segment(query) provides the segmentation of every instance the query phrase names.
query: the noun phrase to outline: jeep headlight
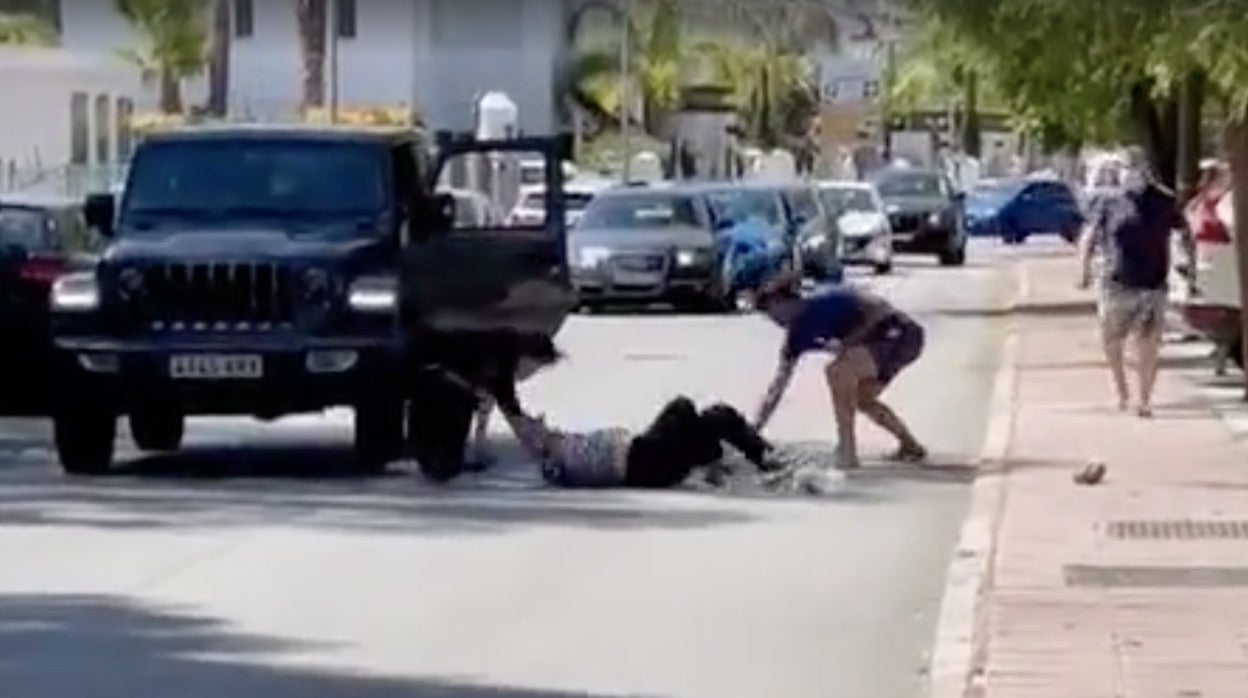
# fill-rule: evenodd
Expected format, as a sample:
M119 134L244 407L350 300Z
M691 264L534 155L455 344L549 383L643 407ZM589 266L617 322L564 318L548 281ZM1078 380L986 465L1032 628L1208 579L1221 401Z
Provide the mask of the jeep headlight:
M583 268L591 268L599 266L608 260L611 256L611 252L608 248L598 247L583 247L578 250L576 258L578 265Z
M100 304L100 292L98 282L93 272L79 272L63 276L54 283L50 296L50 304L53 310L68 312L81 312L92 311L98 308Z
M312 267L303 271L301 282L302 290L305 300L312 301L318 301L328 297L331 285L331 279L329 273L320 268Z
M392 276L364 276L356 279L350 286L348 294L348 305L353 310L366 313L389 313L395 311L398 305L398 287L397 278Z
M140 296L144 289L145 280L142 270L136 267L124 267L116 274L117 287L119 294L123 300L131 300Z

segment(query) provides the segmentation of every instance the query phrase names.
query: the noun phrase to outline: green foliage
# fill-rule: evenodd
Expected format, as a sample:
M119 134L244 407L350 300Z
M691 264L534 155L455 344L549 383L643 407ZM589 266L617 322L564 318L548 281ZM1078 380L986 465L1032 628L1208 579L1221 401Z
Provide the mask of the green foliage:
M54 46L57 42L57 36L53 27L44 20L36 15L25 13L12 13L2 12L0 16L0 44L32 46Z
M115 0L117 8L141 37L138 45L121 48L118 54L138 68L145 82L160 86L162 111L173 113L182 111L180 87L182 80L201 74L205 67L208 41L208 28L204 2L200 0Z

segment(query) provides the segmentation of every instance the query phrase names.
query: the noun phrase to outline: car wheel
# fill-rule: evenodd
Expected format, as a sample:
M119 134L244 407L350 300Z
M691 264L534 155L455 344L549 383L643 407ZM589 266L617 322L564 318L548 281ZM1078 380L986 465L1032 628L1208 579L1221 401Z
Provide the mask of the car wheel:
M170 452L179 450L183 440L185 425L185 416L176 409L160 409L153 407L136 410L130 414L128 419L131 436L135 444L140 450L152 452Z
M356 404L354 420L354 465L357 472L368 474L382 474L389 463L401 457L403 449L404 427L404 402L398 399L376 398Z
M957 248L943 250L939 255L939 261L942 266L961 266L965 264L966 258L966 244L964 239Z
M475 395L435 371L429 370L417 379L407 416L408 428L408 439L412 456L418 461L422 475L436 482L446 482L463 473L465 466L465 449L477 405Z
M893 262L891 258L888 260L874 264L873 268L875 275L887 275L891 273L893 269Z
M1227 351L1227 356L1239 369L1244 370L1244 362L1242 338L1236 338Z
M96 405L79 405L60 409L53 419L54 443L62 469L68 475L104 475L112 466L116 438L117 416L112 410Z

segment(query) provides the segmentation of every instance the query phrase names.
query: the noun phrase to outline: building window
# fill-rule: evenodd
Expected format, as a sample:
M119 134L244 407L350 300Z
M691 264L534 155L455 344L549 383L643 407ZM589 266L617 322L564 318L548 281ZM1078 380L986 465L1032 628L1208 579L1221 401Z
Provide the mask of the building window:
M233 9L232 16L234 36L238 38L248 38L253 36L254 32L254 8L252 0L233 0Z
M110 149L112 128L111 119L111 102L108 95L101 94L96 96L94 108L95 163L106 163L112 160Z
M117 158L118 162L125 162L131 157L133 149L133 138L132 121L134 110L133 102L127 98L117 98L115 112L115 118Z
M70 158L71 164L82 165L88 164L90 157L90 128L89 97L86 93L76 92L71 97L71 137L70 141L71 147Z
M355 0L331 0L332 5L336 8L336 19L337 33L340 38L355 38L357 35L357 6Z

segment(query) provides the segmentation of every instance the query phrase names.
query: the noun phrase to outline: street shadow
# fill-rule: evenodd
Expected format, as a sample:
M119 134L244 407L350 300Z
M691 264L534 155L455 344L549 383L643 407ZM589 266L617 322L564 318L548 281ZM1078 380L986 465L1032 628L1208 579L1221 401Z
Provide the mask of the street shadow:
M1053 302L1032 304L1006 305L987 308L953 308L936 311L936 314L948 317L989 318L1021 317L1036 318L1050 318L1091 317L1095 316L1095 301L1081 301Z
M471 677L384 677L281 664L282 659L318 648L312 644L233 632L222 621L177 609L148 606L123 597L43 594L0 594L0 686L5 696L15 698L130 698L136 696L176 696L180 698L219 698L223 696L285 698L590 698L592 694L509 687L472 682Z
M948 458L938 458L931 462L913 465L907 464L866 464L860 469L847 472L847 479L852 483L876 483L902 480L914 482L940 484L966 484L974 481L979 471L976 466L962 462L954 462Z

